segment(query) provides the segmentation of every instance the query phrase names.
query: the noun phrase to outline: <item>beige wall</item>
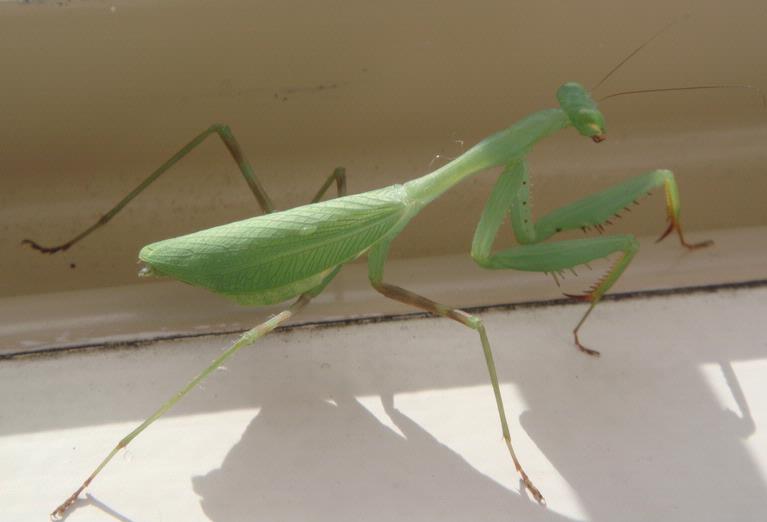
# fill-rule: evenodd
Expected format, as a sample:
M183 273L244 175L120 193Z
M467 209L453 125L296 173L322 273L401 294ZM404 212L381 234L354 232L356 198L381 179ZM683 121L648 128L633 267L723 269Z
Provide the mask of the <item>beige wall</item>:
M619 2L491 2L466 8L463 2L385 2L368 9L363 2L281 2L278 6L250 1L143 1L0 3L0 119L0 296L122 284L136 281L136 252L147 242L252 215L258 210L220 143L208 143L120 215L111 226L62 255L42 256L18 245L27 236L48 244L65 240L92 222L188 139L214 121L231 125L277 204L285 208L306 201L336 164L348 167L350 191L357 192L409 179L428 171L436 154L448 157L532 111L553 105L556 86L570 79L593 85L604 73L665 24L689 12L690 16L663 34L610 79L597 95L632 89L718 83L746 83L767 89L765 62L767 10L764 2L675 1ZM660 167L674 168L680 179L685 222L693 238L700 229L767 224L767 113L755 93L746 91L708 91L620 98L603 103L610 139L598 146L568 131L542 144L532 155L536 207L540 212L648 169ZM471 235L494 176L489 174L471 180L422 213L395 245L396 257L468 252ZM642 205L619 230L651 235L663 229L662 201L658 196Z

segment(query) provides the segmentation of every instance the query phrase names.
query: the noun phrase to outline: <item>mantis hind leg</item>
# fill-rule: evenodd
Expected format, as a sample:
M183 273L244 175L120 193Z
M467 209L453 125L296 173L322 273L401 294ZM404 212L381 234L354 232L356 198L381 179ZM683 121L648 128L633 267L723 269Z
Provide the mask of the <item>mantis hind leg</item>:
M60 251L64 251L107 223L131 201L173 166L197 147L210 135L217 134L220 138L237 164L242 175L264 213L270 213L275 211L274 204L256 175L252 166L244 154L239 144L228 126L220 124L214 124L196 136L153 172L95 223L69 240L61 244L50 247L43 246L30 239L25 239L21 242L43 253L52 254ZM328 178L313 199L312 203L318 201L326 192L335 179L339 196L346 195L346 183L345 170L339 166Z
M479 335L494 394L499 416L504 440L510 453L511 457L524 485L538 502L545 503L544 498L540 492L533 484L523 469L513 448L497 375L490 344L482 320L461 310L448 307L400 287L383 282L383 270L390 243L386 242L374 246L369 255L369 276L372 286L379 292L389 298L437 315L448 318L476 331Z
M244 333L236 342L215 359L209 365L164 403L138 426L119 441L75 492L71 495L50 514L52 518L59 519L63 517L65 513L76 501L80 493L89 486L94 479L116 454L125 447L142 432L167 412L180 400L213 372L220 367L231 357L242 348L253 344L291 318L310 302L312 298L320 294L338 273L341 266L334 269L318 286L302 294L298 298L290 307Z
M63 517L65 512L75 503L80 493L86 488L117 453L124 448L143 431L168 411L181 399L240 349L253 343L276 328L294 315L309 302L312 296L308 294L302 294L297 301L287 309L243 334L234 344L220 355L206 368L196 376L186 385L163 404L137 427L120 440L116 445L99 464L77 490L52 512L51 516L57 519Z

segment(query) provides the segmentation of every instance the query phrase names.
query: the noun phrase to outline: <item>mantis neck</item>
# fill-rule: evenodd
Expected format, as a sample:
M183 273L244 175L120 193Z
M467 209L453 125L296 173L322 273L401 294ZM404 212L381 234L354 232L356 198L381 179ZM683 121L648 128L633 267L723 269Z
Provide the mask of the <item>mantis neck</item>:
M525 156L538 141L571 124L564 112L558 108L544 110L531 114L508 128L488 137L454 160L431 173L406 183L404 186L409 196L422 205L426 205L466 178L488 168L511 163Z

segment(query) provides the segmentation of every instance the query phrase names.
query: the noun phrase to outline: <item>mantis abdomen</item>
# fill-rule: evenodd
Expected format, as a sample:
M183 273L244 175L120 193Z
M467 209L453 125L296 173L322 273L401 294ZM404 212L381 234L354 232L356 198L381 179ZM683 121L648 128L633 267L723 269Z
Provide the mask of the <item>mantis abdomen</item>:
M400 184L386 188L268 214L153 243L142 249L138 257L147 267L142 274L166 276L222 294L244 304L263 305L285 301L315 287L330 270L356 258L389 233L407 222L415 209Z

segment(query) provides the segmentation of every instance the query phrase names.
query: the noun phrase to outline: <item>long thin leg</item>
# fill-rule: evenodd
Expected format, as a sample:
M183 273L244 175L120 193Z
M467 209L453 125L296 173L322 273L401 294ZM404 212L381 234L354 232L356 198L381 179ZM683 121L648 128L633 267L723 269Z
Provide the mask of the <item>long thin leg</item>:
M341 167L336 167L329 177L325 181L313 198L312 198L311 203L315 203L319 201L327 191L333 182L335 181L337 190L338 197L344 197L347 193L346 175L345 168Z
M523 469L517 457L512 445L509 427L506 417L496 370L490 345L483 322L477 317L460 310L451 308L409 291L394 285L383 282L383 270L390 243L387 242L374 246L369 255L369 276L372 286L379 292L387 297L421 309L431 313L451 319L478 332L481 342L498 410L503 436L516 469L519 473L525 486L538 502L545 503L544 498L540 492L533 484Z
M76 491L51 513L51 517L60 518L70 508L80 494L119 451L124 448L143 431L168 411L182 398L228 359L242 348L252 344L292 317L314 298L321 293L342 268L338 266L317 286L311 290L299 296L297 300L287 309L246 332L229 348L218 357L206 368L162 405L151 415L136 428L119 441L109 454L102 461Z
M252 166L245 156L239 144L228 126L219 124L214 124L191 140L143 181L95 223L65 243L51 247L45 247L30 239L25 239L21 242L41 252L50 254L66 250L108 222L131 201L169 169L198 146L210 135L217 134L221 139L236 162L244 178L258 202L262 210L266 213L274 212L275 208L271 199L256 176ZM332 182L336 182L339 196L346 195L346 182L345 169L339 167L328 177L311 202L316 202L325 194Z
M215 124L199 134L184 146L152 173L94 224L65 243L52 247L45 247L29 239L25 239L21 242L41 252L50 254L66 250L111 220L118 212L169 169L198 146L211 134L217 134L221 139L238 165L243 176L264 212L269 213L274 211L274 205L263 187L255 175L252 167L228 126L220 124Z
M253 343L289 319L308 303L313 296L308 293L302 295L287 309L243 334L235 343L218 357L206 368L162 405L151 415L136 428L119 441L112 451L107 455L78 489L51 513L51 517L61 517L76 500L79 495L118 452L125 447L144 430L169 410L190 391L194 388L212 372L224 364L224 362L242 348Z

